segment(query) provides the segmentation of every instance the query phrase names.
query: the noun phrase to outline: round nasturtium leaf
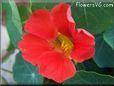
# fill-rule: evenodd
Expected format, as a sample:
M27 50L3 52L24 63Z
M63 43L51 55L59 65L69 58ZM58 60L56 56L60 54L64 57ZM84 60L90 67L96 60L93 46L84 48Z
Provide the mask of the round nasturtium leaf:
M15 63L13 67L13 76L15 81L19 84L42 84L43 82L43 77L40 75L39 75L37 67L31 66L33 65L27 62L22 58L21 53L18 53L16 57L16 59Z
M72 78L67 80L62 84L67 85L72 85L81 84L79 85L83 84L81 85L85 84L90 85L96 84L95 85L101 84L105 85L103 84L108 84L113 85L114 83L114 77L107 75L99 74L95 72L91 72L87 71L89 72L85 71L81 70L82 71L77 71L76 75Z
M114 52L110 46L105 42L103 38L103 34L96 36L96 44L95 49L96 49L94 58L93 58L96 63L99 67L104 68L108 67L113 68L114 66Z
M104 39L110 47L114 50L114 26L112 27L108 30L106 32L105 31L103 35Z
M106 29L110 29L109 28L113 23L113 17L114 13L113 10L114 8L112 7L106 7L108 8L104 7L80 7L78 3L77 5L76 2L71 3L72 7L71 5L72 13L73 17L76 22L76 28L83 28L87 30L91 33L97 35L95 34L100 34L100 33L105 31Z

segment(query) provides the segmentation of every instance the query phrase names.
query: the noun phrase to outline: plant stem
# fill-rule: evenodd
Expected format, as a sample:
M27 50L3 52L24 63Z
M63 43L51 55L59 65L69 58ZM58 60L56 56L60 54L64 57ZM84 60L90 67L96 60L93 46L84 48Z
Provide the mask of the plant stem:
M13 74L13 72L9 70L2 68L0 69L11 74Z
M2 61L3 64L9 57L9 55L10 55L15 51L13 50L12 50L8 52L3 56L1 61Z

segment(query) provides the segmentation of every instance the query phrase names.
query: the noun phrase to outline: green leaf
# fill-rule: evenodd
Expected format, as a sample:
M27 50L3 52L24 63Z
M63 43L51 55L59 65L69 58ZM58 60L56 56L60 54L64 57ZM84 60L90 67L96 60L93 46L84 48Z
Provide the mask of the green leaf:
M22 26L19 14L17 8L16 4L15 4L14 0L5 0L2 2L3 10L4 11L5 11L7 15L6 18L6 24L8 33L11 41L15 48L18 48L18 43L21 39L22 30Z
M85 63L77 63L76 68L78 70L86 70L86 68L84 64Z
M95 49L96 49L94 58L93 58L96 63L99 67L105 68L106 67L113 67L114 69L114 52L110 47L103 39L103 35L102 34L98 36L96 36L96 44Z
M112 7L106 7L108 8L104 7L105 8L101 7L79 7L79 3L77 7L75 2L70 4L72 4L71 10L72 8L72 14L74 19L76 23L76 28L83 28L89 31L90 33L95 34L95 35L100 33L104 31L110 27L113 23L114 19L113 18L114 13L113 10L114 8Z
M9 46L8 47L7 51L10 51L15 49L12 43L10 42Z
M50 79L44 78L44 84L42 85L58 85L58 83Z
M97 65L93 60L94 59L90 59L90 60L85 61L82 63L78 63L76 66L77 71L81 70L90 71L94 71L100 73L105 74L106 72L105 73L103 68L99 68Z
M94 59L90 59L88 60L83 62L84 65L86 69L86 71L96 71L97 72L101 70L99 68L93 60Z
M114 27L111 27L110 29L106 31L103 35L104 39L107 43L107 45L108 43L110 47L114 50Z
M34 11L41 8L45 8L46 3L36 3L32 2L34 3L30 2L32 3L32 11Z
M92 84L90 85L97 84L95 85L104 84L110 84L110 85L114 84L114 77L107 75L99 74L95 72L90 72L84 71L80 70L82 71L77 71L76 75L72 78L68 80L67 80L62 84L67 84L65 85L71 84L69 85L78 84L88 84L86 85Z
M88 71L92 71L103 74L110 75L112 76L113 74L113 68L99 68L95 62L94 63L93 59L89 59L91 60L84 61L83 63L79 63L76 65L76 69L77 71L82 70Z
M43 77L40 75L39 75L37 67L36 67L31 64L27 62L22 58L21 53L18 53L16 57L16 59L15 63L13 67L13 73L14 75L13 76L15 81L19 84L42 84L43 82Z
M46 9L50 10L58 3L45 3L47 2L43 3L36 3L32 2L32 10L34 11L42 8L46 8Z
M26 5L19 5L18 8L21 19L21 22L24 23L25 23L25 22L29 17L31 14L31 9L29 5L28 4Z

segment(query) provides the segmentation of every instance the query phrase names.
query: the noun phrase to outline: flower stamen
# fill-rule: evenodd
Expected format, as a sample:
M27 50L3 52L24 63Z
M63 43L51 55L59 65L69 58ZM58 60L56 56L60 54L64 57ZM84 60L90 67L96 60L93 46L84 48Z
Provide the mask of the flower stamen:
M69 56L71 52L73 47L73 43L72 42L69 38L64 35L60 33L58 33L57 40L59 41L61 49L64 51L65 55Z

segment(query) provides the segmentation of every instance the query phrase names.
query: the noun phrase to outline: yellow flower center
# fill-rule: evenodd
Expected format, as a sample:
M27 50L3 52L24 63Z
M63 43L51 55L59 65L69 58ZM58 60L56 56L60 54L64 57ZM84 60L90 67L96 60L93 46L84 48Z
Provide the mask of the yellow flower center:
M66 56L69 56L71 52L73 47L73 43L72 42L69 38L64 35L60 33L58 33L58 35L54 44L55 44L55 50L58 50L64 52Z

